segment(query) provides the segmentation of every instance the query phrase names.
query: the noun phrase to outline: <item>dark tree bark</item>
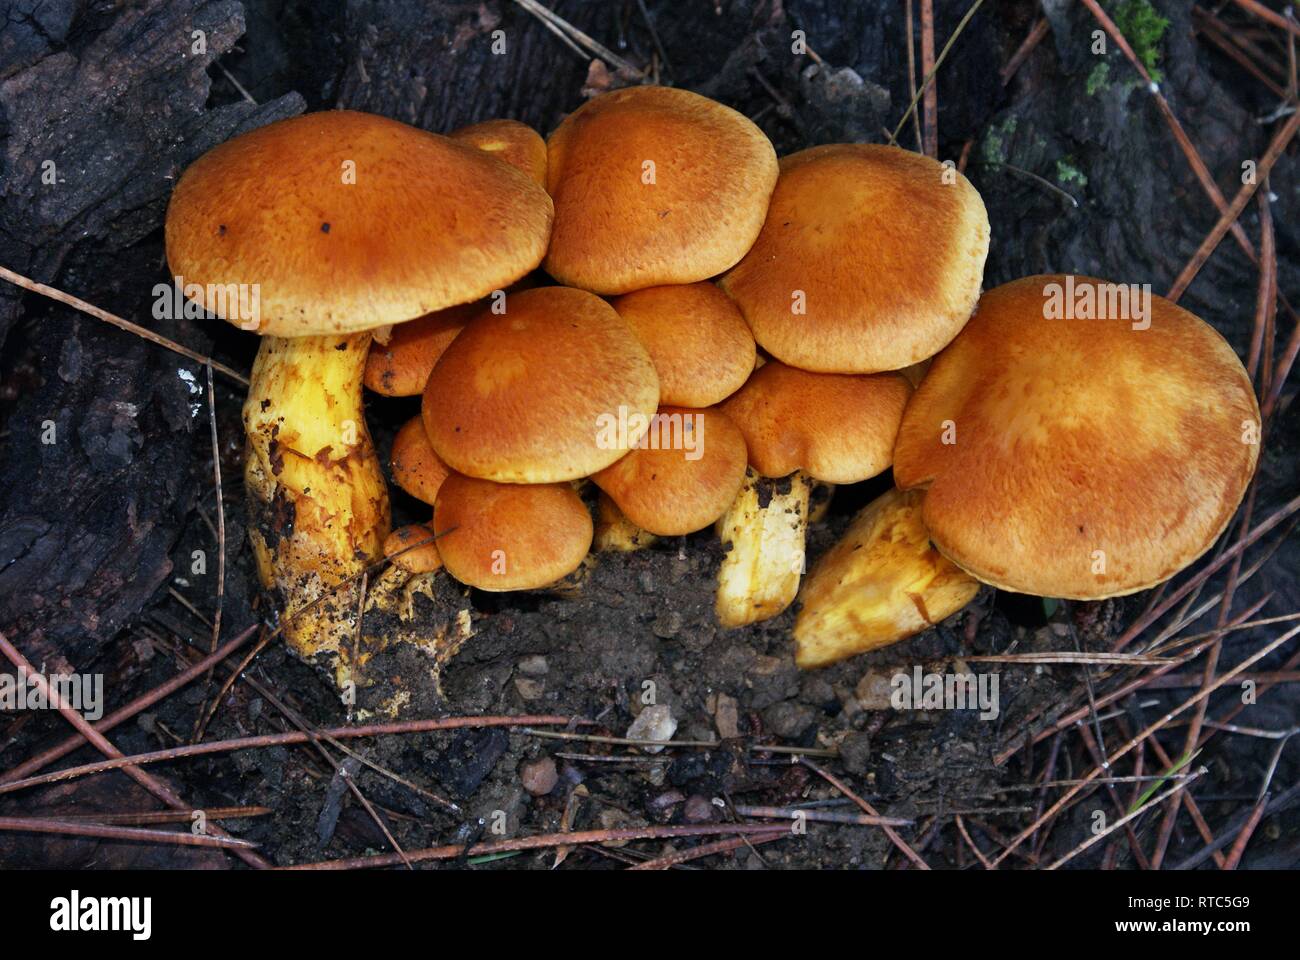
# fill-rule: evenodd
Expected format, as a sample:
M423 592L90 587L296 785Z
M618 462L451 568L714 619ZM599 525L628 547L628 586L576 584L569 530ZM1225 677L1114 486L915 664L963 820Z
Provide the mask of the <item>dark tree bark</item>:
M130 316L149 318L153 284L165 278L156 243L140 244L158 229L175 176L200 153L238 132L300 111L303 102L293 94L258 108L246 102L208 110L208 65L243 33L242 8L231 0L156 0L124 6L25 0L11 4L0 26L0 184L0 263ZM203 383L202 369L156 346L3 284L0 288L0 339L10 357L22 352L34 360L40 383L22 392L7 421L0 457L0 626L34 661L88 658L141 608L171 571L167 553L194 501L195 483L189 463L194 415L203 399L190 388ZM207 336L201 323L144 321L161 332L204 350ZM33 313L21 332L13 326L25 307Z

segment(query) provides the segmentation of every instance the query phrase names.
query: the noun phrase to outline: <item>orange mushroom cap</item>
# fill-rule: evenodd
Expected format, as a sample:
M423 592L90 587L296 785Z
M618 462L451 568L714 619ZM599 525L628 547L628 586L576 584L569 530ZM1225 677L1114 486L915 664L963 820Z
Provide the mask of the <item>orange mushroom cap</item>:
M552 584L576 570L590 550L594 528L588 509L569 484L502 484L452 473L441 486L435 507L438 529L443 532L438 542L440 556L448 572L460 582L487 591L532 590Z
M538 132L523 122L506 119L494 119L455 129L448 135L451 139L470 144L525 173L542 187L546 186L547 156L546 143Z
M1043 596L1094 599L1130 593L1162 582L1200 556L1226 528L1254 472L1258 459L1260 414L1249 378L1229 344L1206 322L1158 295L1122 314L1117 285L1090 277L1032 276L995 288L984 295L971 322L932 365L905 413L895 452L895 480L901 488L925 488L924 521L937 548L976 578L1005 589Z
M859 482L877 475L892 465L894 440L912 388L904 377L895 373L860 375L812 373L770 360L753 373L746 385L719 406L744 433L751 465L764 477L782 477L800 469L816 480L840 484Z
M258 333L284 337L356 332L405 321L501 290L541 262L550 234L553 206L545 191L527 175L473 147L375 115L330 110L273 123L234 138L208 151L185 170L173 193L166 217L166 250L171 270L200 292L203 307L220 313L228 285L243 284L257 291Z
M395 436L391 452L390 461L394 482L407 493L423 502L431 505L435 502L439 488L450 472L450 468L439 458L428 439L422 417L417 415L406 422Z
M742 386L757 365L755 341L737 305L711 282L699 283L653 287L620 296L611 302L614 308L635 332L648 351L659 375L661 404L701 408L719 403Z
M746 445L741 432L720 409L696 410L678 407L661 407L643 444L592 477L593 482L612 499L627 519L642 529L659 536L685 535L714 523L734 501L743 483L747 461Z
M442 564L432 528L423 524L412 524L393 530L384 541L383 550L385 556L392 558L392 562L407 572L413 574L433 572L441 568Z
M804 369L823 372L866 373L898 369L922 361L944 347L965 324L978 298L989 241L988 217L978 192L960 173L929 158L894 147L868 144L837 144L814 147L785 157L763 230L743 260L718 282L739 305L759 345L779 360Z
M446 348L475 314L484 308L483 300L444 309L396 326L387 343L372 341L365 369L364 384L368 389L385 396L413 396L422 394L430 372Z
M758 235L777 176L777 159L771 143L749 119L724 105L682 89L640 85L599 95L571 113L549 137L547 186L555 202L556 222L545 264L546 271L560 282L605 294L617 294L656 285L688 283L713 277L737 263Z
M435 450L452 469L467 475L513 483L556 482L589 476L623 456L628 447L605 442L601 424L605 418L641 424L625 438L633 444L644 431L658 404L659 384L651 359L633 332L607 303L590 293L566 287L545 287L509 295L505 314L479 313L447 348L428 379L422 404L426 431Z

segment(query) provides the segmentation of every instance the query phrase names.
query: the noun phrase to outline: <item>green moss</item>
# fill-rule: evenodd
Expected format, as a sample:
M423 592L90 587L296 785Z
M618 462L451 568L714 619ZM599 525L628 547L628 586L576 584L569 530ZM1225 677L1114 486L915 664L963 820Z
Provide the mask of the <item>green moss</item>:
M1062 185L1075 184L1081 188L1087 186L1088 178L1075 164L1073 156L1067 156L1056 161L1056 177Z
M1093 68L1088 75L1086 83L1086 91L1089 96L1094 96L1107 85L1109 77L1109 63L1102 59Z
M986 165L997 165L1005 162L1007 151L1007 138L1014 134L1017 127L1017 119L1013 116L1006 119L999 125L990 126L986 131L981 146L981 156Z
M1116 24L1155 83L1160 82L1164 75L1159 69L1160 55L1159 45L1170 22L1161 15L1148 0L1124 0L1113 8L1113 16Z

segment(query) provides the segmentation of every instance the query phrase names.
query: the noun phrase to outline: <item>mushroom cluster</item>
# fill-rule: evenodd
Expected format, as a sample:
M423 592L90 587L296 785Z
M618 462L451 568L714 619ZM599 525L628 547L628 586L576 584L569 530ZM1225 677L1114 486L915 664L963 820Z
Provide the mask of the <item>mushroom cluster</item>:
M1030 277L981 293L991 227L979 193L954 166L894 147L866 144L820 145L783 158L745 116L690 91L646 85L594 96L545 139L524 124L498 119L440 136L346 110L309 115L244 134L203 155L180 179L167 214L167 259L189 291L257 285L261 344L244 413L252 539L262 581L281 595L289 645L304 658L326 657L341 684L355 681L370 651L354 648L360 603L390 605L406 618L421 578L446 576L484 592L570 586L595 550L616 554L715 526L724 547L715 605L719 624L733 628L779 615L803 593L794 631L799 665L818 666L907 637L962 608L983 584L1055 597L1098 598L1139 590L1164 580L1202 554L1229 522L1257 463L1259 414L1249 380L1232 349L1207 323L1156 296L1138 324L1112 311L1048 309L1060 288L1107 287L1095 278ZM429 523L391 531L384 475L365 426L362 389L421 401L392 444L392 481L432 509ZM864 509L805 579L804 540L814 497L892 471L897 487ZM406 632L433 657L433 676L469 633L467 619L455 638ZM357 577L384 556L394 560L363 599Z

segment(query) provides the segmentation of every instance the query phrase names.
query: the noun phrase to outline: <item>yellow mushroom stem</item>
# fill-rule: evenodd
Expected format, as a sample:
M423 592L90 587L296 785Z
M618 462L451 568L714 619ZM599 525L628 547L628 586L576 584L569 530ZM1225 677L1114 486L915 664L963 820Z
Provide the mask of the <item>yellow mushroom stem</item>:
M603 492L598 495L593 549L597 552L632 552L648 547L658 539L655 535L632 523L609 496Z
M762 478L749 468L740 492L730 508L718 522L718 533L728 551L720 567L716 606L717 617L724 627L737 627L772 618L786 609L796 596L805 562L805 537L812 480L800 470L782 479Z
M818 667L899 641L934 625L966 606L976 595L981 585L932 547L920 514L924 491L901 492L895 489L874 500L855 517L841 540L817 562L807 578L800 595L802 605L794 626L796 662L800 667Z
M364 420L362 381L371 334L359 334L286 338L263 336L243 413L247 441L245 483L251 518L250 536L262 584L280 596L286 643L300 657L332 666L341 689L353 679L350 655L355 640L362 570L381 556L390 525L389 502L383 473Z

